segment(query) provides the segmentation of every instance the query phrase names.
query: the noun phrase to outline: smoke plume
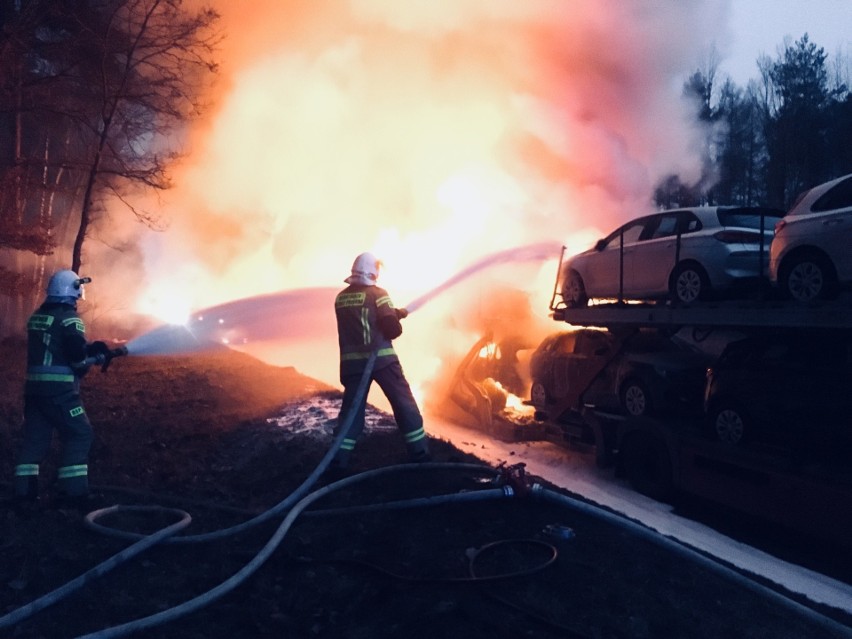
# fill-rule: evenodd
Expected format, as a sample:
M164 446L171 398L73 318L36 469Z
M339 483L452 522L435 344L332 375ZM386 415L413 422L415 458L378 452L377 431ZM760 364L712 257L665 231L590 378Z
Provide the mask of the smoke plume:
M312 287L341 287L355 255L369 249L385 263L380 282L400 306L427 293L482 257L526 244L553 242L578 252L619 223L650 210L653 185L663 174L678 173L687 182L699 176L698 146L701 139L691 105L681 99L681 85L722 29L728 5L709 1L452 0L257 0L250 2L216 1L228 36L221 53L223 73L210 90L214 108L188 135L189 155L174 175L176 187L158 202L170 224L166 232L140 234L142 262L132 288L137 311L151 314L205 308L252 296ZM397 347L411 381L422 385L450 358L464 353L482 331L518 314L518 292L528 302L530 330L555 330L547 315L559 251L552 259L530 264L505 264L480 273L429 303L407 320ZM243 344L256 355L336 382L336 336L323 321L315 329L298 320L298 307L262 318L279 329L281 339Z

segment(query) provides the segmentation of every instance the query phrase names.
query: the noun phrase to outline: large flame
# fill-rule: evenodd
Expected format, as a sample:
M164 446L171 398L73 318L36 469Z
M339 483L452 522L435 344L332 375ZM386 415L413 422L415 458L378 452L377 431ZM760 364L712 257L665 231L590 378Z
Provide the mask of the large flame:
M433 288L477 258L531 242L556 241L574 252L584 249L612 225L648 210L653 184L662 175L676 171L688 179L699 171L690 106L679 100L680 83L712 41L725 12L715 2L661 3L653 1L471 0L437 3L426 0L267 0L248 3L216 1L229 37L222 52L223 70L209 119L190 132L191 155L175 176L176 187L162 204L172 223L168 232L142 236L143 284L136 309L166 317L253 295L312 286L342 286L354 256L369 249L386 262L381 281L399 306ZM533 319L546 321L556 261L503 266L478 275L409 318L398 346L407 374L418 387L441 370L441 362L462 352L507 311L498 304L505 291L522 291ZM336 382L336 334L287 335L286 345L258 348L260 355ZM288 317L273 317L283 334L288 332Z

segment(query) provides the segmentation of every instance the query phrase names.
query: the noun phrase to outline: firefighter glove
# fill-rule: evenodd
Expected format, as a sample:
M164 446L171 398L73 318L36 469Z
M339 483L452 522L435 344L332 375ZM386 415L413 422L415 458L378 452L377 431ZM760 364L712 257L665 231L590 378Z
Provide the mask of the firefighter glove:
M407 309L403 308L396 308L395 311L398 319L403 319L407 317L409 313Z
M100 363L100 356L107 356L110 352L108 345L102 341L95 341L86 345L86 352L88 356L96 358Z

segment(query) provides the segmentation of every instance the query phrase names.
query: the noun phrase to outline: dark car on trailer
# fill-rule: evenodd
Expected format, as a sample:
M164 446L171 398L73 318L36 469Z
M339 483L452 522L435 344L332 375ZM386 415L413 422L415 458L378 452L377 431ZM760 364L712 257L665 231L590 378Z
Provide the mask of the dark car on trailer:
M532 355L530 362L531 387L531 402L542 418L560 420L565 412L577 412L583 407L628 417L642 417L653 415L700 413L708 358L685 343L662 332L650 329L621 333L584 328L554 334L545 339Z
M818 450L822 453L829 452L831 456L845 455L852 461L852 337L846 332L771 331L731 342L708 370L705 397L706 422L713 437L732 445L760 443L782 446L798 456Z

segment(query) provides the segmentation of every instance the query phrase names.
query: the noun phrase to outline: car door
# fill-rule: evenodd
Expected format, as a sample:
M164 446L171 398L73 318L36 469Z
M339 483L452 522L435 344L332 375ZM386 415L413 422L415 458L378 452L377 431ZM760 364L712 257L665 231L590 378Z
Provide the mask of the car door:
M571 368L577 331L571 331L553 337L546 347L536 353L533 362L533 381L541 383L545 387L549 401L564 399L567 394L569 386L569 376L567 372Z
M569 404L576 406L582 394L605 365L612 353L612 340L609 333L592 329L580 329L571 337L567 337L562 341L554 360L552 394L557 399L570 399Z
M807 216L805 225L809 238L809 242L824 249L830 256L835 266L840 281L852 281L852 258L850 258L849 245L852 238L852 177L836 185L817 200L812 206L813 217Z
M582 274L587 294L591 297L600 297L617 298L621 290L623 275L623 296L630 298L632 288L633 255L647 222L647 217L627 223L596 244L594 253L589 255L585 262Z
M571 383L578 402L590 385L614 355L614 345L612 337L608 332L591 329L580 331L575 345L573 370L571 372Z
M688 221L689 213L685 211L673 211L657 215L649 219L633 251L631 290L634 295L641 297L656 297L667 294L669 290L669 277L676 263L678 252L678 234L689 228Z

